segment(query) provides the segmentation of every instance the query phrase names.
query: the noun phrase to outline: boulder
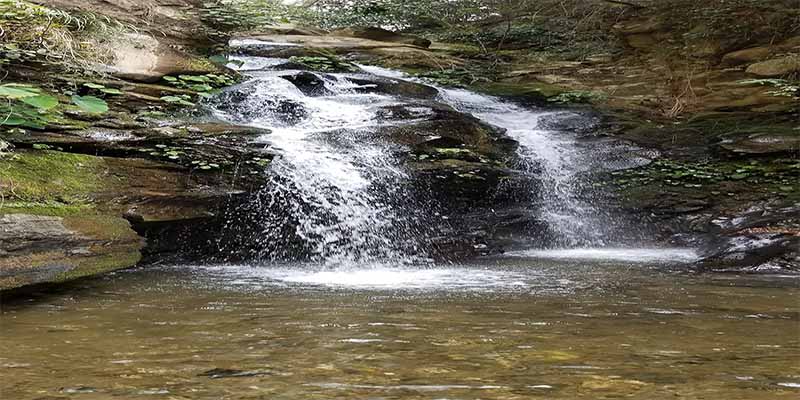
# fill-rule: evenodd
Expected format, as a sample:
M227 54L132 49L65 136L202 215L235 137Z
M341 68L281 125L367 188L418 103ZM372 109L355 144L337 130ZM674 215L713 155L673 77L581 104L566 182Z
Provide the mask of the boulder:
M766 133L752 135L742 139L721 143L720 146L729 151L742 154L774 154L800 152L800 133L794 135L790 134Z
M398 43L411 45L424 48L430 47L432 43L430 40L421 37L399 33L376 27L367 27L365 28L349 28L333 31L332 35L367 39L376 41Z
M432 99L436 98L438 94L438 90L430 86L418 83L411 82L404 80L399 80L388 78L370 76L369 78L354 77L348 78L351 82L361 85L354 90L361 93L375 93L386 94L410 98L425 99Z
M304 71L293 75L285 75L280 78L286 79L297 87L303 93L308 96L320 96L332 93L325 86L325 81L319 75L309 72ZM331 80L336 78L330 77Z
M772 50L768 47L754 47L735 51L725 54L722 59L722 65L732 66L753 63L766 59L772 54Z
M781 233L754 233L720 238L716 245L709 250L710 254L701 260L699 266L703 269L721 272L800 272L800 237Z
M222 69L206 59L190 55L167 46L151 36L142 34L126 34L116 43L113 49L113 61L99 68L104 72L108 72L118 78L140 82L156 82L166 75L195 74L224 73Z
M254 80L231 87L209 100L208 104L221 111L230 112L231 118L242 124L247 124L259 118L269 116L286 123L294 124L308 117L308 112L302 104L290 99L274 94L274 87L270 81Z
M749 66L746 71L747 73L763 77L782 77L796 72L800 72L800 56L794 55L786 56L756 63Z

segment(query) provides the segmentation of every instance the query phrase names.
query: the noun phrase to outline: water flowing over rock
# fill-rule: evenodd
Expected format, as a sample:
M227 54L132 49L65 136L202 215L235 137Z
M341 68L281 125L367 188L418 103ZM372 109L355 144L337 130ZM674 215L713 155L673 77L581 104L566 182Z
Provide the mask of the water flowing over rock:
M248 245L257 257L275 260L308 259L333 265L369 262L421 262L431 257L449 259L500 252L506 247L598 246L617 239L614 224L591 203L595 198L585 177L594 173L648 163L646 156L623 159L618 155L636 150L621 142L610 142L582 133L591 131L591 118L574 112L533 110L502 100L465 91L432 87L390 70L361 66L363 72L327 74L278 68L282 63L255 57L236 57L240 67L251 76L246 82L229 89L208 102L217 118L271 130L256 140L278 155L265 170L271 182L238 211L238 221L228 225L240 239L252 228ZM581 145L595 146L592 159L581 153Z

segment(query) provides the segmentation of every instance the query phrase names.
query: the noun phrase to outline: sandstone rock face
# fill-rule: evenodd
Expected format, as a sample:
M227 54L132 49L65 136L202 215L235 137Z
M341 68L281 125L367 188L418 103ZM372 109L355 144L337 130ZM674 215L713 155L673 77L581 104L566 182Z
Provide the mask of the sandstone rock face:
M121 37L119 41L113 48L114 56L114 62L101 68L119 78L142 82L156 82L166 75L218 73L222 72L220 68L207 60L184 53L165 45L149 35L139 34L128 34Z
M143 242L126 220L119 218L92 216L81 216L65 217L18 214L0 214L0 290L8 289L38 283L60 281L100 273L132 266L139 261Z
M463 65L463 61L454 57L421 48L417 46L402 43L382 41L354 37L330 35L324 36L292 35L253 35L232 38L230 44L238 53L252 56L286 58L294 56L317 56L321 50L347 56L353 59L363 62L372 62L394 68L429 68L437 70L449 66Z
M746 72L755 75L763 77L780 77L800 71L800 55L792 55L779 58L773 59L753 64L747 68Z
M380 28L374 27L369 27L367 28L351 28L343 29L332 32L333 35L340 36L361 38L378 41L398 43L407 44L425 48L431 47L431 41L427 39L411 35L406 35Z

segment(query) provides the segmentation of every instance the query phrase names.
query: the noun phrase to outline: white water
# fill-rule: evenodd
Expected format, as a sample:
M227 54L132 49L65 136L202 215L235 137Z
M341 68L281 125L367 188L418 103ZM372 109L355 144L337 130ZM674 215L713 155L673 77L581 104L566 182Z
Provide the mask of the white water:
M563 260L588 260L634 262L647 263L688 263L697 261L699 257L694 250L681 248L576 248L574 249L534 250L529 250L510 252L505 255L512 257Z
M444 101L460 111L470 113L490 124L506 129L508 135L520 143L519 154L523 164L523 168L533 173L538 173L538 178L543 182L540 192L531 194L541 199L540 216L557 236L556 243L563 247L569 247L583 245L602 246L606 244L607 233L603 227L599 209L589 204L579 196L579 190L583 188L580 176L591 163L579 152L573 136L566 132L548 130L542 127L542 118L558 115L556 112L544 112L527 109L495 98L459 89L442 90L442 97Z
M263 70L278 65L280 60L256 57L237 57L235 66L253 78L244 84L252 88L243 104L228 113L217 111L220 118L270 129L272 133L257 139L279 154L269 169L273 178L265 193L262 210L277 208L288 212L283 215L264 214L264 236L269 240L280 238L287 225L295 226L294 234L308 245L312 259L329 266L352 267L337 271L320 271L292 277L274 277L279 280L342 285L402 285L445 278L457 281L457 274L449 270L393 271L379 267L387 262L394 265L418 263L421 258L409 256L407 249L400 250L399 242L408 241L414 234L413 223L406 215L413 204L397 204L409 194L401 189L409 183L409 178L393 154L393 145L373 135L384 122L377 117L381 107L402 104L402 100L386 95L355 93L358 85L341 76L337 78L324 77L325 94L309 97L282 76L297 72ZM548 242L555 243L559 250L533 250L511 254L518 257L639 262L689 262L697 259L692 251L677 249L636 249L607 247L607 238L613 234L610 222L586 194L587 184L582 177L598 165L594 158L605 158L604 149L582 149L574 133L544 128L543 119L574 117L570 112L532 110L492 97L458 89L439 88L441 101L507 131L508 135L519 142L520 165L541 183L530 195L540 218L548 228ZM375 67L361 66L366 72L389 78L414 80L398 72ZM281 104L289 104L302 110L289 118ZM532 238L530 247L540 247L541 238ZM371 271L357 270L357 266L370 265Z
M591 246L604 246L609 233L605 228L607 221L602 218L600 210L581 198L579 191L586 188L580 174L588 172L595 163L588 159L586 154L580 152L575 136L568 132L549 130L543 127L542 119L547 118L569 117L571 113L556 111L542 111L525 108L497 98L461 89L438 88L441 100L459 111L471 114L487 123L505 129L507 134L519 143L519 153L523 169L535 174L542 183L542 190L530 195L542 202L539 216L556 236L553 241L560 247ZM378 67L360 66L368 72L397 79L411 79L402 73Z
M396 236L396 229L402 222L391 202L400 194L394 192L407 177L392 153L392 145L370 137L379 123L376 114L380 107L397 104L397 100L389 96L354 93L355 84L344 79L326 79L324 85L328 94L314 97L305 95L293 84L280 76L295 73L291 71L251 71L274 65L274 59L239 57L239 68L250 71L253 78L245 84L255 88L235 113L217 112L217 117L269 129L272 133L259 138L257 142L264 143L279 154L270 167L272 181L265 190L267 194L263 210L280 201L286 215L264 215L265 237L274 240L286 224L296 224L295 234L309 245L312 258L333 265L390 258L406 263L408 257L395 249L394 241L406 239ZM296 118L286 119L286 112L274 104L290 104L302 110ZM249 110L245 121L241 121L241 109Z

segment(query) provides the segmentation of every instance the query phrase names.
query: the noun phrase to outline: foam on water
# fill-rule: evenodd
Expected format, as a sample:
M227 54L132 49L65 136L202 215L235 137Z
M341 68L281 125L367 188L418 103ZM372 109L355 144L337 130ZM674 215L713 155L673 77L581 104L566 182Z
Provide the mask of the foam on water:
M212 266L192 267L209 273L224 275L226 280L238 286L249 287L287 286L292 287L320 287L333 289L384 290L427 290L484 291L526 289L532 286L537 274L530 271L516 271L459 267L440 267L434 268L395 266L357 266L349 268L323 268L312 266L297 265L286 267L260 266Z
M515 251L507 253L506 256L540 259L573 260L604 261L616 261L640 263L666 262L673 263L688 263L697 261L699 257L694 250L682 248L576 248L574 249L534 250Z

